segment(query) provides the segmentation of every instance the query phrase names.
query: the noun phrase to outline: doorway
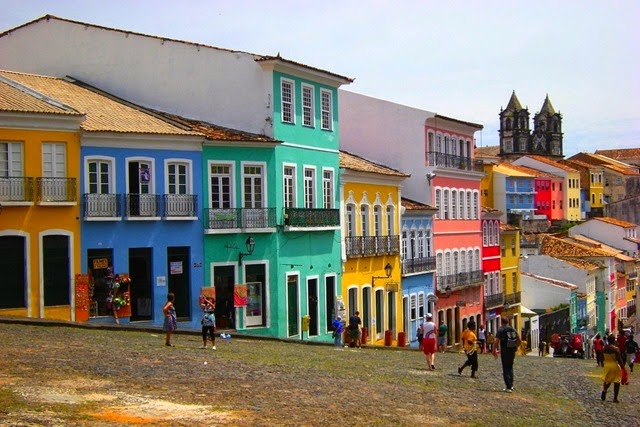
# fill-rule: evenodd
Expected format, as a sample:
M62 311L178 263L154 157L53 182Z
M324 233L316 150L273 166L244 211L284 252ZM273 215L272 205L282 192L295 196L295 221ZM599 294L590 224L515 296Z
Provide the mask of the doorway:
M42 242L43 262L43 276L44 306L51 306L70 305L70 285L71 281L70 268L70 250L69 237L64 235L48 235L43 237Z
M307 295L308 301L307 306L308 314L310 317L309 331L308 332L309 336L317 336L319 333L319 308L318 304L319 300L318 289L318 278L307 278Z
M28 264L25 251L26 245L26 239L21 236L2 236L0 239L0 271L2 271L2 287L3 295L0 299L0 308L25 308L27 299L26 296L26 267Z
M288 324L288 336L291 337L299 335L299 309L298 305L299 295L299 277L296 275L290 275L286 277L287 283L287 302Z
M136 321L151 320L152 316L152 248L129 248L129 273L131 280L130 288L131 314L131 321Z
M105 279L108 273L108 269L113 266L113 249L87 249L87 268L90 278L90 310L89 315L91 317L111 315L112 311L107 306L107 298L109 291L108 285Z
M191 293L190 290L190 247L167 247L167 271L169 271L168 288L168 292L173 292L175 296L174 304L177 320L182 321L186 321L190 320Z
M263 264L249 264L245 266L245 275L247 282L247 293L246 324L247 327L256 326L266 326L266 313L267 301L265 280L266 282L266 266Z
M216 301L215 311L217 327L221 329L231 329L235 328L234 290L235 278L235 266L227 265L229 266L215 266L213 274L214 278L215 295Z

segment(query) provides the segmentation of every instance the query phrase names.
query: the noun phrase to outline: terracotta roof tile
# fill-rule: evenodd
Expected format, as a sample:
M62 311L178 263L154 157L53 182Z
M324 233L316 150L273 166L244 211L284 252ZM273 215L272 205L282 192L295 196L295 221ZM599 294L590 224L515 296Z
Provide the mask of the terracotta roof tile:
M520 228L507 223L501 223L500 226L501 230L504 231L515 231L520 230Z
M53 114L82 116L82 114L74 109L36 92L22 86L10 80L0 76L0 111L30 113L42 113Z
M604 257L615 256L616 254L611 252L596 248L587 247L587 246L572 242L559 238L548 235L543 238L540 248L540 254L548 255L556 258L577 257Z
M573 290L578 289L578 286L571 283L550 278L533 274L532 273L522 272L521 275L529 277L534 278L538 280L546 282L555 286L561 287L566 289Z
M629 222L609 217L597 217L592 219L595 220L604 222L621 227L626 228L633 228L637 227L637 225Z
M528 155L525 157L528 157L549 165L562 169L569 172L578 172L577 170L567 165L558 162L543 156L535 155Z
M478 147L474 150L475 152L475 157L477 158L490 157L499 157L500 151L500 147L501 146L498 145L494 146Z
M406 198L402 197L404 198L401 198L401 205L407 210L431 210L435 211L437 209L436 208L429 205L425 204Z
M58 78L0 70L0 75L17 82L29 88L67 105L87 116L81 127L85 132L145 133L150 134L177 135L187 136L192 135L200 135L199 133L183 129L143 111L141 107L136 107L103 92L99 93L77 83Z
M604 155L605 156L617 160L622 160L633 159L640 160L640 148L627 148L625 149L614 149L596 150L594 154Z
M354 171L374 173L384 175L402 177L410 177L410 175L401 172L383 165L378 164L348 152L341 150L339 154L340 167Z

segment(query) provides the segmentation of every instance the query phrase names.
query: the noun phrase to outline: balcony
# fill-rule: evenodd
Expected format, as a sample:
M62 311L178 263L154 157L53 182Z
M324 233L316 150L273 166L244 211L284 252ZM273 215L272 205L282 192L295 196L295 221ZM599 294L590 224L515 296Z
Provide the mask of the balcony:
M37 202L41 205L75 205L77 202L77 194L76 178L41 177L36 178Z
M92 193L90 194L84 194L83 213L85 220L119 220L122 215L122 211L121 194L102 194Z
M496 294L489 295L485 295L484 300L485 309L489 309L498 307L503 305L504 300L504 296L501 292Z
M28 204L34 202L34 192L33 177L0 177L0 202L6 205L17 204L15 205Z
M505 297L505 302L510 305L516 305L521 303L521 292L514 292L516 293L507 294Z
M421 272L432 271L436 269L436 257L421 257L423 258L404 259L402 262L402 274L420 273Z
M327 229L339 229L340 221L339 209L321 209L299 208L284 208L284 225L286 230L312 229L316 228Z
M346 254L348 258L353 257L392 255L399 254L399 235L393 235L391 236L353 236L345 238Z
M276 224L275 208L210 208L205 210L205 228L209 230L220 231L238 231L241 229L256 229L275 228Z
M153 194L126 194L125 197L126 213L127 219L159 219L159 212L160 196Z
M197 195L181 194L166 194L163 196L164 200L164 205L163 203L164 211L163 216L173 218L197 218Z
M443 168L458 169L470 171L475 170L475 164L473 163L471 158L455 155L438 152L428 152L428 166L440 167Z
M437 290L442 293L447 292L447 288L451 291L482 285L484 282L484 273L481 269L476 271L459 273L437 277Z

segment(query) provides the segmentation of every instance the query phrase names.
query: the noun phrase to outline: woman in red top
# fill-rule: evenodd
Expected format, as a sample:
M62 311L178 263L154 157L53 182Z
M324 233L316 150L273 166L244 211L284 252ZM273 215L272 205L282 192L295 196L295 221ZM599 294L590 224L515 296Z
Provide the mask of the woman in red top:
M604 342L601 337L599 333L594 337L593 342L593 347L598 367L599 366L604 366L604 356L603 352L604 348Z

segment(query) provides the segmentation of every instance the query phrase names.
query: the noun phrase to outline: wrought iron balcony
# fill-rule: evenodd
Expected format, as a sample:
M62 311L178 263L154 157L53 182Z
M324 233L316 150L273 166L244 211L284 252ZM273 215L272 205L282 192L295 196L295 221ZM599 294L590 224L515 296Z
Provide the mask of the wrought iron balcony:
M505 297L505 302L510 305L520 304L521 302L521 292L514 292L516 293L506 294Z
M77 202L77 189L76 178L43 177L36 178L37 198L38 202L49 203L68 203Z
M33 177L0 177L0 202L33 202L34 198Z
M284 208L284 225L288 227L304 228L327 227L339 227L340 221L339 209L318 209L296 208Z
M164 217L197 217L197 195L187 194L164 194Z
M436 257L424 257L420 258L404 259L402 262L402 274L416 273L434 270L436 269Z
M450 291L468 288L469 287L482 285L484 281L484 273L481 269L476 271L466 272L462 272L454 274L441 276L437 276L437 290L440 292L446 292L448 287Z
M159 217L159 210L160 196L153 194L126 194L126 214L128 218L143 218Z
M471 158L439 152L428 152L428 165L438 167L444 168L459 169L470 171L475 169Z
M120 194L105 194L91 193L89 194L84 194L84 199L83 210L85 218L103 219L110 218L120 218L122 214L121 210L122 206Z
M238 229L242 228L247 229L268 228L272 228L276 226L275 208L209 208L205 210L205 228L213 230Z
M496 294L489 295L485 295L484 300L485 309L495 308L496 307L502 306L504 301L504 296L501 292Z
M377 256L380 255L394 255L399 253L399 235L392 235L390 236L353 236L345 238L346 250L347 257Z

